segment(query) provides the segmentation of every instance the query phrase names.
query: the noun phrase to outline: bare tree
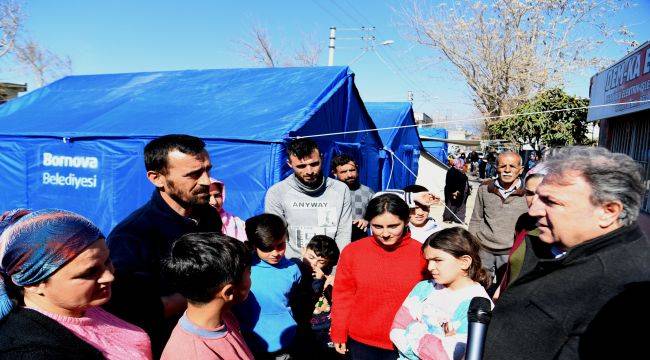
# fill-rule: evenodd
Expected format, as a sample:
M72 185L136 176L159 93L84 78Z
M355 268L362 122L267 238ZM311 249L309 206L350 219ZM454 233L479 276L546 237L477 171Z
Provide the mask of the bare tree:
M628 4L622 1L609 0L461 0L424 6L419 0L413 0L412 4L402 11L409 37L421 44L436 50L461 76L471 90L475 106L486 116L495 116L509 114L516 108L542 89L561 85L566 74L575 70L602 65L604 60L589 55L606 40L618 36L630 37L631 33L624 31L615 32L608 22L608 16Z
M274 67L280 63L279 55L272 46L268 32L265 28L260 25L253 25L248 35L251 38L247 40L242 39L240 42L243 48L242 53L252 61L267 67Z
M25 68L33 75L36 82L36 87L40 87L63 76L68 75L71 71L71 61L68 57L63 58L44 48L33 40L28 40L23 43L17 43L14 47L13 54L18 64Z
M304 35L300 46L296 52L294 57L298 64L305 66L317 66L321 54L322 54L324 46L322 45L325 43L315 40L314 34L310 34L308 35Z
M21 29L23 17L20 4L19 2L11 0L0 0L0 57L8 54L14 47L17 35Z
M256 64L267 67L286 66L317 66L320 55L323 49L323 43L314 40L313 34L307 35L303 35L302 40L293 55L288 55L288 51L278 51L272 44L267 28L259 24L253 24L246 38L238 41L239 48L238 51L241 55ZM280 48L285 49L291 48L288 46L280 46Z

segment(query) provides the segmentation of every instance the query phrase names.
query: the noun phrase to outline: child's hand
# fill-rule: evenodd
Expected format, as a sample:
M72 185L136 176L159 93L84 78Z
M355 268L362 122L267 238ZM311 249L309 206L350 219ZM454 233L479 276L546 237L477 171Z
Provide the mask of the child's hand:
M358 220L353 220L353 225L354 225L361 230L366 231L368 227L368 221L364 219L356 219Z
M324 275L326 279L324 284L324 288L326 288L330 285L333 286L334 284L335 275Z
M334 346L336 351L340 354L345 355L347 351L347 348L346 343L336 343L335 341Z
M414 193L414 198L413 196L414 201L422 205L429 206L437 204L439 204L441 201L440 197L437 196L430 192L417 192L419 193Z
M321 267L315 267L313 272L312 275L314 279L321 279L325 276L324 272L323 272Z
M449 321L442 324L442 327L445 334L445 336L452 336L456 335L455 327L451 321Z

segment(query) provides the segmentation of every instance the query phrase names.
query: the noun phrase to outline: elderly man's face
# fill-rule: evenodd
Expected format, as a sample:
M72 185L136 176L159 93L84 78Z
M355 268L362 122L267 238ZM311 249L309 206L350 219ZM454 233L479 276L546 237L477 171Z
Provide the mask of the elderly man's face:
M523 169L521 165L521 158L516 154L512 153L500 154L497 160L497 173L499 181L502 186L509 186L514 183L517 178L521 175Z
M566 174L562 176L551 177L547 176L537 188L536 193L529 210L529 215L538 218L538 226L540 230L540 240L549 243L560 243L565 248L570 248L601 235L609 231L604 231L599 220L602 216L602 207L591 204L590 197L592 189L580 174Z

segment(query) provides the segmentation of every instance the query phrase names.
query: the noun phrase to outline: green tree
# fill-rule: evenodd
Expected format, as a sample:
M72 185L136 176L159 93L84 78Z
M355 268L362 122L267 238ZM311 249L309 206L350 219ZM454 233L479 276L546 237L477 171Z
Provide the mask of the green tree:
M513 116L490 121L487 126L490 137L508 140L519 145L530 144L535 150L540 150L542 144L549 147L572 145L585 145L590 144L590 140L587 136L588 128L586 106L590 105L588 99L571 96L557 88L541 92L536 96L516 109ZM562 109L575 109L566 111Z

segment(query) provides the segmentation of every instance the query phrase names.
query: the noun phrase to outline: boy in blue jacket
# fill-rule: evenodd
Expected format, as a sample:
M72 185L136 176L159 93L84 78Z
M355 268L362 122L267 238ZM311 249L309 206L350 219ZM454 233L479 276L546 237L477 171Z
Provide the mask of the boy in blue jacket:
M285 258L284 254L286 249L287 235L287 226L283 219L273 214L262 214L246 220L245 228L248 240L254 249L251 271L251 278L252 284L250 294L247 300L236 307L235 312L240 322L242 332L256 359L289 359L293 344L297 327L290 304L297 292L301 277L301 273L298 265Z

